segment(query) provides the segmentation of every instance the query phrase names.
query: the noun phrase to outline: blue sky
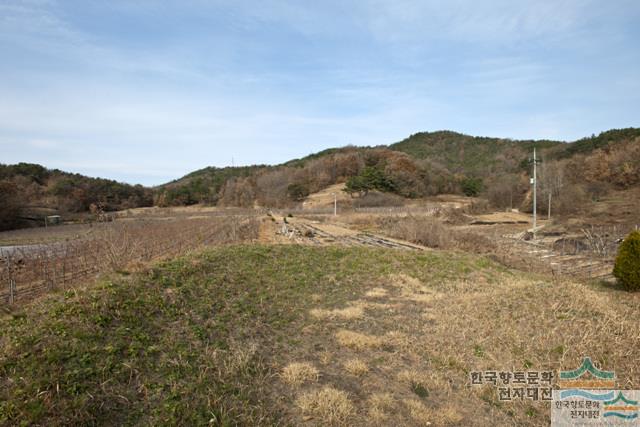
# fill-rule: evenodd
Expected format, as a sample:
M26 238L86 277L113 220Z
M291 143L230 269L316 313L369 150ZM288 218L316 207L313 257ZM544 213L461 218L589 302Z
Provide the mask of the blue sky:
M475 135L572 140L608 129L640 125L640 4L637 0L445 1L246 1L184 0L180 1L0 0L0 163L35 162L50 167L148 185L163 183L202 167L261 163L277 163L335 146L388 144L416 132L449 129Z

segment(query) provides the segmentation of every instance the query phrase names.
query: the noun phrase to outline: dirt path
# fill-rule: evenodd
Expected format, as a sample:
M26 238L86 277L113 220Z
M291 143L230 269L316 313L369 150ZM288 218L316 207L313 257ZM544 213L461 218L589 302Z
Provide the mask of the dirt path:
M275 228L276 238L271 238L271 242L279 242L283 240L293 243L316 245L325 245L336 244L348 246L369 246L408 250L427 250L428 248L408 242L371 233L366 233L333 223L323 223L303 218L281 217L272 215L270 227L265 226L265 241L269 238L268 233Z
M346 202L351 203L350 198L343 190L346 184L342 183L330 186L316 193L310 194L305 200L303 204L303 209L313 209L325 207L332 207L334 202L334 195L340 205Z

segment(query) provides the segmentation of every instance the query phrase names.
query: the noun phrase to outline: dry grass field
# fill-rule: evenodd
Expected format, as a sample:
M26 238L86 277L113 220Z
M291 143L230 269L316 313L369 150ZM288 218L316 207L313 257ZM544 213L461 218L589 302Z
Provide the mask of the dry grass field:
M549 421L549 404L527 400L500 402L495 388L470 385L471 371L552 370L575 368L586 355L599 366L616 372L620 388L640 387L640 373L634 355L640 347L635 317L640 307L640 296L620 291L606 284L553 281L546 277L510 270L484 257L449 251L408 251L362 247L288 245L227 245L155 265L142 272L130 275L116 274L83 289L54 293L28 305L15 308L0 318L0 423L43 425L262 425L357 426L386 425L431 426L546 425Z

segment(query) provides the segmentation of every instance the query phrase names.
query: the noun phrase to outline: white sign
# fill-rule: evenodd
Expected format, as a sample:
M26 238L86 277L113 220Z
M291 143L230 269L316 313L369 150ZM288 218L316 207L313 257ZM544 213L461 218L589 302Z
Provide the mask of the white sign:
M615 390L555 389L553 393L553 399L551 403L551 427L596 426L640 426L639 406L640 390Z

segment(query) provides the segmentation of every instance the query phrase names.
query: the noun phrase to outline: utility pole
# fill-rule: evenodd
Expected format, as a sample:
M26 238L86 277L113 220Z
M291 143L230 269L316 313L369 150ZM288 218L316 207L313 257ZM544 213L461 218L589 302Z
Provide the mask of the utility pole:
M334 216L337 216L337 195L336 193L332 193L332 194L334 197Z
M533 209L533 232L535 237L536 228L537 214L537 167L536 150L534 146L533 161L534 168L533 171Z
M533 186L533 236L535 240L535 238L537 223L537 163L540 161L536 157L536 150L534 146L533 159L532 161L533 165L533 178L531 179L531 183Z

